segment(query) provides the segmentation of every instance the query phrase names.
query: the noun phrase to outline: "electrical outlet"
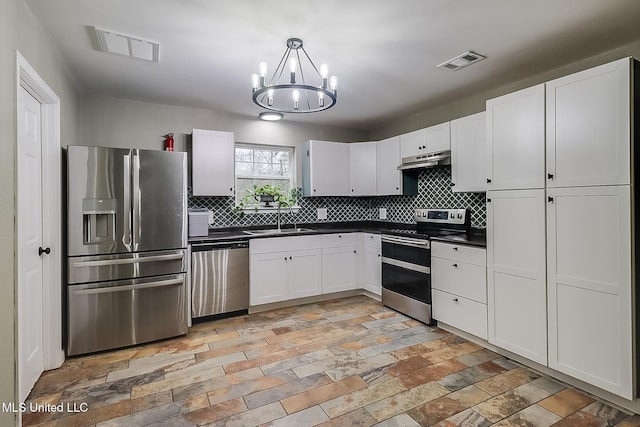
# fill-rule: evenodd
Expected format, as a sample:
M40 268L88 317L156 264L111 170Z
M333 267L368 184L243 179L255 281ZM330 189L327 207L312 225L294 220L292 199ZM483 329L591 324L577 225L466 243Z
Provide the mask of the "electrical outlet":
M384 220L388 219L387 218L387 209L385 208L379 208L379 219Z
M208 213L208 223L209 225L213 225L214 224L214 220L213 211L209 210Z
M328 215L327 215L328 213L327 208L318 208L317 211L317 219L320 220L326 220Z

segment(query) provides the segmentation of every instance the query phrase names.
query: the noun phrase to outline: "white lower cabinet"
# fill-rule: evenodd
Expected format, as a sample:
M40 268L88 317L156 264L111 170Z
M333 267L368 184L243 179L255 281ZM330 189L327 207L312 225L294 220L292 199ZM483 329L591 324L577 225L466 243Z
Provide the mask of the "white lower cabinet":
M361 240L358 245L358 259L360 267L358 273L358 281L359 287L372 293L379 296L381 295L382 272L381 265L381 238L379 234L361 233L359 236Z
M486 273L486 249L433 241L431 249L432 253L431 263L432 293L432 303L433 317L437 320L487 340L487 296Z
M250 241L250 305L252 306L283 301L290 299L319 295L322 291L321 277L322 261L321 240L319 236L297 236L280 238L256 239Z
M547 321L545 239L545 190L507 190L487 192L487 274L488 342L539 363L547 365Z
M632 308L630 186L593 187L548 189L547 213L548 265L548 291L549 367L631 400L634 396L633 377L633 326Z
M346 234L328 234L322 236L322 293L329 293L357 289L357 233L348 233Z

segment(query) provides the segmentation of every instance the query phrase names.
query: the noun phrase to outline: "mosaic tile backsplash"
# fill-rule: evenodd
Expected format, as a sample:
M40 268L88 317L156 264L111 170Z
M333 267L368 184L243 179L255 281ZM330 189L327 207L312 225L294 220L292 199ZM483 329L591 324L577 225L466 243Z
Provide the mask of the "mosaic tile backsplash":
M433 168L421 170L418 177L418 194L414 196L352 197L300 197L298 203L300 209L295 213L289 213L285 210L281 215L282 224L302 224L309 223L378 220L379 208L387 208L387 221L403 223L413 223L413 213L415 208L469 208L471 212L471 227L486 228L486 209L484 193L452 193L451 188L451 168ZM235 201L233 197L197 197L189 196L189 208L205 208L213 211L214 221L213 228L240 226L275 225L277 221L276 213L248 214L243 217L233 212ZM317 220L317 208L327 208L327 220Z

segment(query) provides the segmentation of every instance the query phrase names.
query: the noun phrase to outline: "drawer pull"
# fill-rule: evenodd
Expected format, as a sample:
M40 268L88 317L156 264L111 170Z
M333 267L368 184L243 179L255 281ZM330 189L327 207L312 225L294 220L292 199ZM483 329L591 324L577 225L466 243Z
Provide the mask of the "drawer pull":
M457 268L458 267L457 263L453 263L455 264L452 264L452 266Z
M458 247L454 247L452 248L454 251L458 251Z
M455 302L458 302L458 298L453 298L454 303Z

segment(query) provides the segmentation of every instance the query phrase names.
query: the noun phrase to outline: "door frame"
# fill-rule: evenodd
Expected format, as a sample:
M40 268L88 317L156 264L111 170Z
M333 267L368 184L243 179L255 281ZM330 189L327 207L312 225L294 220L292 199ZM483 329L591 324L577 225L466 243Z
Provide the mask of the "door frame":
M41 103L42 123L42 176L43 244L51 248L51 254L43 258L43 277L47 279L43 284L43 361L45 370L53 369L61 366L64 361L64 352L62 346L62 235L61 170L60 121L60 99L56 94L17 50L16 53L16 101L21 86ZM17 306L15 321L16 343L20 339L18 332L18 313L21 307ZM17 236L20 212L15 213L15 231ZM15 247L16 257L19 253L20 242L16 240ZM18 302L18 278L16 278L15 297ZM18 355L19 345L16 345L15 359L19 362ZM16 187L18 179L17 162L16 156ZM22 197L16 190L16 198Z

